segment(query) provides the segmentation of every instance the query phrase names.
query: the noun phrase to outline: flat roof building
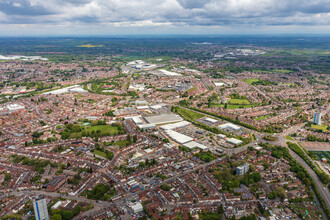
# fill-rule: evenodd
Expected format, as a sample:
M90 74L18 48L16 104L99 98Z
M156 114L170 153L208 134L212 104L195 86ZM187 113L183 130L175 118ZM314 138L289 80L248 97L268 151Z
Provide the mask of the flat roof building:
M163 114L152 116L145 117L145 119L148 123L152 124L156 124L156 125L160 124L164 124L178 122L183 121L183 119L179 116L175 114L169 113L167 114Z
M236 174L241 175L243 175L249 171L249 165L248 163L244 163L246 164L241 165L236 168Z
M139 202L136 203L131 206L131 210L132 209L134 213L138 213L143 211L143 207L141 203Z
M243 143L243 141L233 138L230 138L226 139L227 142L235 145L238 145Z
M242 128L234 124L230 123L226 123L226 124L219 125L218 128L222 129L226 129L239 130Z
M36 220L48 220L49 218L47 205L46 198L45 200L44 195L39 195L34 198L33 199L33 205L35 217Z

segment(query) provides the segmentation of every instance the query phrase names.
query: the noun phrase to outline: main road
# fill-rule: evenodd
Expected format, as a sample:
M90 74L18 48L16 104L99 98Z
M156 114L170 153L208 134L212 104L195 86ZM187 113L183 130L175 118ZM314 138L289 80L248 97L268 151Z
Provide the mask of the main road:
M325 201L328 208L329 210L330 208L330 195L327 185L325 188L315 173L311 168L300 156L295 153L289 148L288 147L286 143L286 136L292 133L294 133L298 130L302 128L303 128L306 123L301 123L303 124L296 125L290 128L283 132L276 135L278 137L278 141L274 142L270 142L268 143L276 144L280 145L280 146L288 148L290 155L294 157L307 171L312 178L316 185L318 190ZM245 128L246 129L250 132L256 135L259 139L264 135L266 135L264 133ZM251 143L248 145L246 145L240 148L235 148L238 152L241 151L241 148L245 148L252 145ZM208 114L200 112L187 108L180 106L182 108L204 114L204 115L208 115ZM330 111L330 107L329 107L321 113L325 114ZM309 159L314 163L314 161L306 154ZM269 141L264 141L267 142Z

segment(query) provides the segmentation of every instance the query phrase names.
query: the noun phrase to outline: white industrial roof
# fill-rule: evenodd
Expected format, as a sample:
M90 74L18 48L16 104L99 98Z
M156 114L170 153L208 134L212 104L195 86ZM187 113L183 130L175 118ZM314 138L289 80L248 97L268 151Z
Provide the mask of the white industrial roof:
M216 135L220 138L226 138L226 135L222 134L221 134Z
M83 89L80 85L75 85L68 87L52 91L44 93L42 94L53 94L53 95L66 93L71 91L74 92L87 92L87 91Z
M162 72L164 75L171 76L183 76L181 74L174 72L169 71L162 69L158 71Z
M153 116L145 117L145 118L148 123L155 124L163 124L177 122L184 120L179 116L171 113L168 114L162 114Z
M168 130L177 128L181 128L186 126L190 124L190 123L186 121L181 121L183 122L179 122L172 124L167 124L159 127L164 130Z
M22 109L26 108L24 106L17 104L9 104L11 105L7 105L8 110L13 111Z
M243 143L243 141L233 138L230 138L226 139L226 141L235 145L237 145Z
M212 118L207 118L209 117L206 118L203 120L213 123L215 123L219 121Z
M140 110L141 109L149 109L149 106L137 106L136 108Z
M154 124L141 124L137 126L141 129L145 129L154 128L157 126Z
M183 144L183 146L189 148L189 149L198 148L204 150L208 148L208 147L204 145L194 141L190 141L190 142Z
M190 137L185 135L172 130L165 130L165 132L170 138L179 143L182 144L186 143L193 140L194 139Z
M242 129L240 127L234 124L230 123L225 123L227 124L223 124L218 126L220 129L224 129L229 128L235 130L237 130Z
M134 212L135 213L143 211L143 207L141 203L139 202L137 202L137 203L131 206L131 207Z
M150 108L155 110L159 109L163 107L162 105L152 105L154 106L150 106Z
M141 116L128 116L130 117L125 117L125 119L132 119L135 124L142 124L143 123L142 118Z
M213 82L215 86L223 86L224 84L225 83L217 82Z

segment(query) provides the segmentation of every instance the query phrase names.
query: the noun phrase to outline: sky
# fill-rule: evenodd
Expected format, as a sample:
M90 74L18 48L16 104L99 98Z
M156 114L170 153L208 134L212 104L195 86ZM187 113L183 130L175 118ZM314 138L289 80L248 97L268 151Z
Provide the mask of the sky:
M142 35L181 34L286 34L330 34L330 0L0 0L0 36L41 36L86 35L90 36L97 35Z

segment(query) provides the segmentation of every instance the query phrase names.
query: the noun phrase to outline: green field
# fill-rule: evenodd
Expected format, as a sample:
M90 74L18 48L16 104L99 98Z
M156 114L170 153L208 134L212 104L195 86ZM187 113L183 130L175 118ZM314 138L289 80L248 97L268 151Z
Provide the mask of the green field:
M250 104L250 101L246 99L230 99L226 101L229 103L228 104L238 105L243 104Z
M206 116L200 113L185 109L181 108L178 111L178 113L192 120L194 120L205 117Z
M101 131L100 136L111 135L117 135L118 133L118 128L110 125L95 125L97 126L92 126L87 128L88 131L90 132L95 131L93 132L97 132L97 130L100 130Z
M106 158L106 153L102 152L98 150L94 150L94 152L93 153L100 156L104 158Z
M263 120L269 117L271 117L271 115L261 115L263 116L259 116L253 119L257 120Z
M287 135L286 138L288 140L294 141L294 139L289 135Z
M227 109L233 109L246 108L250 108L256 106L252 104L246 105L234 105L228 104L227 107ZM219 107L223 107L223 109L225 105L223 104L216 104L212 106Z
M325 124L321 125L316 125L312 124L311 127L311 128L319 130L323 130L321 131L326 132L327 131L327 127L329 127Z
M251 85L253 82L257 82L261 80L257 79L244 79L244 83L245 82Z
M120 140L122 141L118 141L114 142L114 145L118 145L120 148L128 146L130 143L128 140Z

